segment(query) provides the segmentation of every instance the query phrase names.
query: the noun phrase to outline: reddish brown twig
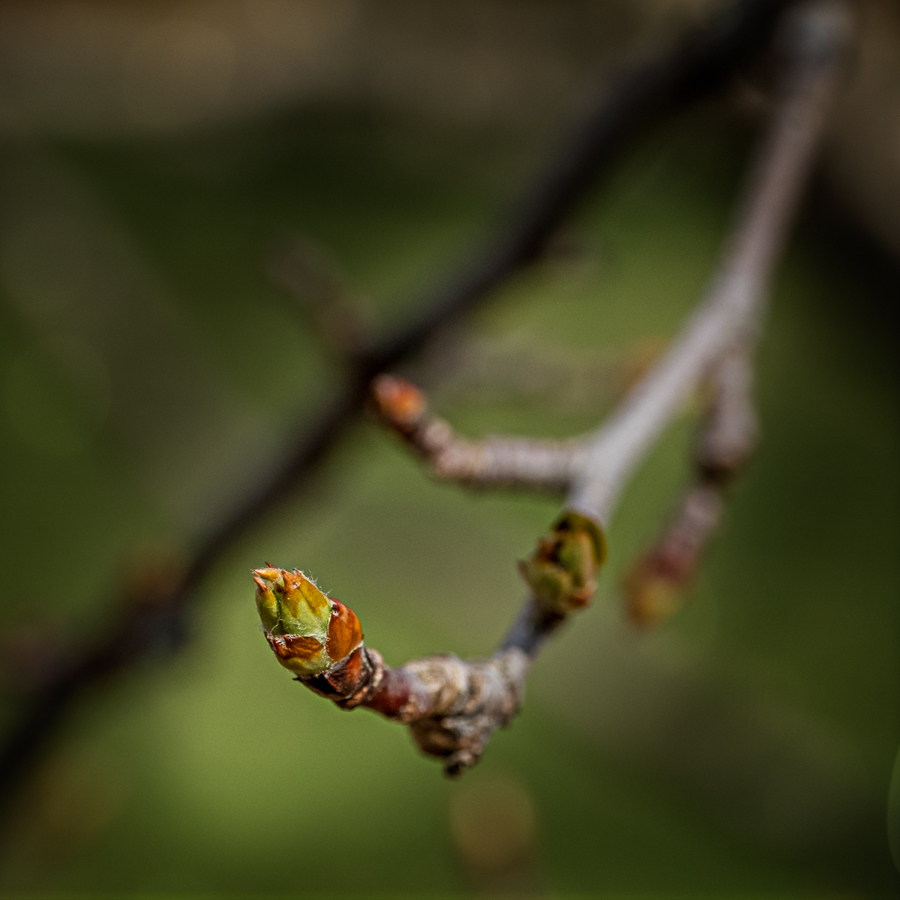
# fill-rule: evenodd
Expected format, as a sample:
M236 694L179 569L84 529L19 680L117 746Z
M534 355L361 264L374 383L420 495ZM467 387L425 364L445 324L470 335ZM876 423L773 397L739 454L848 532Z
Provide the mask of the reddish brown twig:
M439 655L411 661L398 668L386 667L380 654L370 648L362 647L325 675L298 679L315 692L346 709L362 706L380 713L390 719L410 726L414 740L423 752L441 758L446 772L451 775L458 775L477 761L493 733L511 722L523 700L525 679L530 665L530 656L516 648L510 648L484 660L463 660L451 655Z
M710 375L711 398L701 427L695 452L696 475L694 481L682 497L662 534L653 547L640 557L625 576L623 584L628 614L634 625L645 628L660 624L681 608L696 577L705 549L721 525L726 490L733 480L744 468L755 447L757 436L757 423L751 400L751 377L750 352L747 341L725 353Z
M724 501L720 486L699 479L684 495L663 534L649 551L640 557L626 575L623 583L628 616L635 625L644 628L658 625L681 608L688 590L694 582L704 548L721 523Z

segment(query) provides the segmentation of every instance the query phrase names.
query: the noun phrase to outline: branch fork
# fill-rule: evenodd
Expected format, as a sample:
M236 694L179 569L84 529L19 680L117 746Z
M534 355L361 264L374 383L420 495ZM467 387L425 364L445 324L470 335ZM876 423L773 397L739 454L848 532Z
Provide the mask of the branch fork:
M393 669L361 641L362 629L342 621L344 606L316 591L302 573L257 569L257 602L268 632L288 626L325 649L298 642L299 661L278 655L306 686L347 709L365 706L408 726L422 751L441 758L448 774L458 774L476 762L495 729L508 725L520 707L529 666L545 641L573 611L583 608L596 590L598 572L606 556L604 529L629 478L689 395L707 383L712 394L695 451L696 478L656 548L638 564L629 581L631 619L642 625L660 621L680 606L679 592L692 579L703 549L722 517L724 488L745 463L756 441L756 423L751 401L751 355L759 329L769 280L808 172L847 31L844 7L824 0L799 12L787 32L791 43L783 96L759 155L735 227L705 299L664 356L592 435L554 443L501 436L474 442L458 437L449 424L432 413L419 388L386 373L374 378L370 396L377 412L439 478L479 487L510 487L567 492L564 512L520 568L530 593L508 635L490 659L465 661L453 656L431 656ZM338 625L361 637L353 648L330 635ZM329 646L348 647L346 656L329 656ZM307 616L302 604L320 612Z
M257 606L267 639L280 663L308 688L347 711L363 705L392 720L410 725L414 740L425 753L443 758L447 773L456 775L477 761L493 732L509 723L520 708L530 659L524 651L514 647L504 648L489 659L464 661L453 655L440 655L414 660L398 668L387 667L378 651L365 647L360 622L350 608L323 593L312 580L298 570L289 571L270 567L254 570Z
M530 187L521 207L492 241L410 307L420 311L397 331L377 340L341 282L319 256L301 252L296 266L279 272L306 315L318 323L321 340L346 364L347 376L343 387L312 423L304 422L291 455L199 540L181 575L156 604L129 605L117 590L117 611L72 657L41 681L40 688L12 722L0 752L0 825L7 825L19 787L40 759L68 714L95 688L165 647L169 653L186 642L185 621L198 600L197 588L245 531L308 480L364 408L371 379L407 359L443 328L467 313L510 276L533 262L596 178L607 173L633 138L655 123L716 90L767 43L776 21L793 0L736 0L700 29L691 31L661 55L638 64L605 87L589 117L579 125L546 172ZM788 53L798 61L783 109L782 126L794 116L798 140L787 153L797 164L780 167L780 183L759 202L769 237L757 246L768 247L767 253L748 256L739 280L754 294L762 291L783 236L815 142L841 39L827 6L802 18L806 23L789 42ZM551 447L539 473L520 463L502 466L489 459L493 449L473 466L470 452L457 457L434 450L435 446L454 446L445 433L438 442L431 431L423 457L438 459L437 475L472 485L483 484L483 472L502 473L489 486L526 487L569 494L565 507L602 527L613 511L616 494L631 468L605 469L609 447L600 452L592 438L576 440L579 449ZM456 735L460 765L469 765L489 736L491 723L504 724L521 699L522 670L566 616L557 606L530 595L497 653L514 650L507 663L487 661L507 675L469 678L465 703L435 727L422 725L416 733ZM336 696L349 708L377 695L387 698L413 674L391 677L379 656L371 648L359 647L324 674L303 677L311 688ZM549 536L535 555L535 564L560 562L564 540ZM641 439L649 443L671 414L672 397L655 405L649 418L657 424ZM472 698L494 696L508 678L508 701L496 706ZM460 719L478 720L486 709L497 709L466 737ZM611 436L623 423L618 414L603 429ZM605 481L593 506L587 486ZM624 455L635 461L640 457L640 441ZM658 382L643 392L645 398L659 392ZM749 192L762 198L765 187L755 186ZM582 572L580 588L591 582ZM365 691L349 691L351 682Z

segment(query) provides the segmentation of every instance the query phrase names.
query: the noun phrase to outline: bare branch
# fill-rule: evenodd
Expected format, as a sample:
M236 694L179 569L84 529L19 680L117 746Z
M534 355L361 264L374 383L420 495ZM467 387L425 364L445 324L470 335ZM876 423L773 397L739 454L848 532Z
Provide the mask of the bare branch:
M705 300L667 354L593 437L589 461L568 499L568 507L602 524L608 523L623 486L659 435L716 360L730 346L752 337L759 324L770 276L807 177L837 70L837 51L846 40L848 24L842 10L829 4L807 12L804 27L794 23L794 56L790 59L783 97L752 174L730 243Z
M436 477L479 487L526 488L564 493L570 485L574 474L584 464L585 444L578 439L559 441L491 436L480 441L468 441L457 436L448 422L436 416L429 410L425 396L417 387L395 376L381 375L372 382L372 394L375 407L381 416L422 458Z
M532 593L492 660L463 662L453 657L433 657L388 670L377 655L360 644L340 659L320 647L345 647L345 607L334 602L325 643L302 636L295 653L287 638L268 637L283 665L299 667L301 682L345 707L369 706L398 721L412 723L414 736L425 752L445 758L445 770L454 775L475 763L495 728L508 724L518 708L530 660L569 613L585 605L593 593L606 550L601 525L607 522L625 482L691 390L710 374L715 381L714 401L700 449L701 483L690 492L664 542L656 565L671 585L688 576L722 512L721 486L747 456L755 429L748 398L749 376L745 350L757 331L765 290L808 170L847 31L846 7L824 2L808 8L795 23L785 91L760 154L729 248L708 296L669 353L624 401L609 423L597 431L569 499L568 509L521 568ZM381 381L381 403L393 425L425 456L433 452L424 397L402 381ZM257 601L265 627L283 627L282 609L295 609L302 574L259 569Z
M641 556L625 577L623 584L629 618L636 626L644 628L658 625L680 609L695 578L706 546L718 530L723 516L725 492L733 479L744 467L756 445L757 423L751 397L751 370L747 342L740 346L731 348L716 364L711 375L711 400L701 428L695 454L697 472L695 480L682 497L661 536L650 550Z
M639 627L655 626L679 609L694 579L705 547L721 525L726 487L748 459L756 443L757 424L751 398L751 355L756 339L770 275L808 170L838 61L835 49L847 39L848 23L840 6L824 4L806 13L805 23L794 22L791 38L797 48L782 104L748 189L748 195L726 258L706 301L658 369L638 387L616 418L597 432L590 467L572 502L577 508L591 506L598 518L607 520L623 483L655 437L708 368L713 396L696 450L698 473L656 545L637 561L623 581L629 618Z
M185 621L196 599L196 590L216 564L253 525L306 482L347 431L367 403L369 381L421 349L434 334L472 308L505 279L533 260L599 173L609 171L623 149L646 128L714 90L766 43L777 16L792 0L740 0L708 28L690 33L660 57L626 71L600 98L592 114L563 147L504 230L473 257L475 261L413 305L420 313L409 325L368 350L356 363L344 386L313 422L300 422L295 447L273 474L198 542L177 583L159 591L145 603L130 605L117 598L106 625L23 705L0 747L0 818L7 818L17 785L37 761L67 714L91 688L148 657L179 648L186 639Z

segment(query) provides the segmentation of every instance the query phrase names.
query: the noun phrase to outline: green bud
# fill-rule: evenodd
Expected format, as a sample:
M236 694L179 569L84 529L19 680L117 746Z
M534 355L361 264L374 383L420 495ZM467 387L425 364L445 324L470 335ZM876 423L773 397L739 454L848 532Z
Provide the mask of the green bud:
M289 571L272 567L253 570L257 609L268 640L280 663L297 675L308 676L322 674L347 657L362 644L363 636L359 622L352 610L325 594L299 570Z
M519 565L520 571L539 603L545 608L564 615L573 609L586 605L595 591L597 574L606 556L605 540L601 531L592 520L573 512L567 512L556 524L552 532L540 540L533 556Z

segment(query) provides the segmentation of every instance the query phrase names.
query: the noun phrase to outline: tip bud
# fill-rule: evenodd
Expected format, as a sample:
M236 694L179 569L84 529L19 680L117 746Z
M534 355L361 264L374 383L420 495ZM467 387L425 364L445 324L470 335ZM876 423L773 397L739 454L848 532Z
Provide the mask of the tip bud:
M321 674L352 652L362 641L362 632L357 618L352 610L325 595L311 580L298 570L289 571L269 566L253 570L257 609L269 643L282 665L300 676Z
M402 427L412 427L424 413L427 405L423 393L413 384L398 377L389 375L379 375L372 384L372 395L376 408L381 415L393 424Z
M657 548L639 559L626 576L623 585L627 614L633 625L641 629L650 629L666 621L684 606L695 572L691 560L685 560L664 552L666 548Z

